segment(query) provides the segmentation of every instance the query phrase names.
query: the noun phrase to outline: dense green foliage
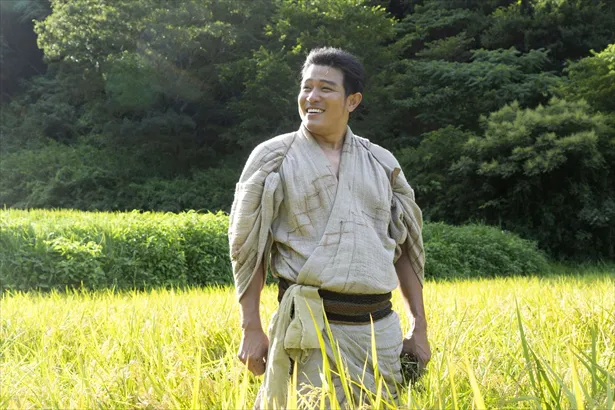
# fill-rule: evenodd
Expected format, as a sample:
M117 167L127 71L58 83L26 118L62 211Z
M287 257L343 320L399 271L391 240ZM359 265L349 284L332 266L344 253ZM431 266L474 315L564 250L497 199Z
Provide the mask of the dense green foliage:
M356 54L366 65L368 80L361 108L351 116L353 131L393 151L401 162L427 219L457 224L475 220L497 225L533 240L552 255L563 258L615 259L615 98L615 2L600 0L249 0L187 0L170 7L167 0L20 0L2 3L2 36L0 44L3 90L0 118L0 204L16 208L69 208L85 210L142 210L146 211L229 210L236 181L249 151L262 140L297 128L296 96L300 66L310 48L323 45L340 46Z
M9 211L0 211L0 281L3 288L24 290L34 288L44 289L72 287L100 288L113 287L120 289L197 285L232 282L227 236L228 219L223 213L202 215L193 212L178 214L148 213L88 213L77 211Z
M50 4L47 0L13 0L0 2L0 85L0 103L9 102L12 96L20 91L21 81L30 77L43 74L47 68L43 60L43 52L36 45L36 34L33 30L33 19L43 19L51 13Z
M115 213L71 211L36 211L0 210L0 284L3 289L59 289L79 287L124 289L233 283L227 239L228 217L222 213L215 214L181 213ZM436 278L504 276L541 273L548 271L546 260L533 243L491 227L477 225L454 227L439 223L425 225L426 254L428 261L425 276Z
M543 254L536 249L536 244L530 241L522 239L517 235L484 225L473 224L455 227L441 223L427 223L423 233L425 244L426 260L425 275L429 278L461 278L523 275L531 273L546 273L549 269L547 262Z
M459 222L475 218L516 231L523 236L536 238L542 247L563 258L579 253L587 257L615 257L615 142L612 128L604 114L592 112L586 101L572 102L554 99L546 105L531 109L522 109L516 101L483 119L485 135L473 136L453 127L432 132L417 148L405 149L402 156L405 166L416 173L415 181L424 201L434 205L425 207L427 218ZM433 152L441 152L438 157Z

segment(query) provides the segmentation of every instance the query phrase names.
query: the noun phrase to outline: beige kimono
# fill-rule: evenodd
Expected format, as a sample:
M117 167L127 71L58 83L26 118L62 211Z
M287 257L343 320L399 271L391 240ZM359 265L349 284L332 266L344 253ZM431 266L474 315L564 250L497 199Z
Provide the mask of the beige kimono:
M288 288L270 325L270 348L262 391L270 406L285 407L291 362L298 363L299 381L318 386L321 382L319 372L322 362L318 340L318 331L324 334L329 362L335 364L332 348L339 349L349 374L370 390L375 391L374 372L371 357L371 325L330 323L334 343L326 335L322 305L318 292L319 288L346 294L378 294L393 291L398 284L394 263L401 253L402 244L422 282L424 258L421 232L422 222L420 210L414 201L414 194L392 153L347 130L342 151L338 180L333 173L329 162L319 145L303 126L298 131L276 137L261 144L252 152L237 185L230 217L229 235L233 268L238 297L243 295L263 258L270 263L273 274L297 283ZM394 313L374 323L378 369L392 394L396 391L395 384L401 380L399 358L402 346L402 335L398 316ZM336 379L337 397L343 402L350 403Z

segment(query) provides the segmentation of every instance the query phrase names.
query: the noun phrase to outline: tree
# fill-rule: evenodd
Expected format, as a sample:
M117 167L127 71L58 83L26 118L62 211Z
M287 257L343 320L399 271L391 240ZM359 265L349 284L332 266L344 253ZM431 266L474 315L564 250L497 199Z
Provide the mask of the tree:
M552 73L542 71L543 66L549 63L545 52L537 50L525 54L512 50L475 50L472 54L472 61L467 63L450 62L439 60L420 61L412 60L403 60L391 66L379 76L380 84L378 96L378 116L385 120L376 128L382 132L381 140L386 140L386 135L394 136L395 140L389 142L392 147L398 148L408 144L415 145L420 142L422 134L450 125L474 132L479 132L479 117L501 108L506 104L518 100L523 107L532 107L547 100L552 88L558 82L558 78Z
M489 49L514 47L521 51L526 52L532 49L546 49L554 63L552 67L561 70L566 60L575 60L586 56L591 49L602 49L612 41L615 35L615 2L600 0L575 1L571 0L529 0L522 2L516 2L505 8L500 8L490 16L489 28L481 35L481 46Z
M226 102L240 93L243 87L233 78L223 84L218 79L237 60L249 54L262 40L262 31L273 9L273 1L257 0L246 3L229 0L183 2L170 8L168 1L156 0L134 1L52 0L53 14L37 23L36 30L50 68L47 74L30 81L23 95L2 110L2 146L5 163L12 163L8 155L19 148L50 149L49 138L68 146L67 150L95 150L91 157L110 158L98 164L108 178L101 195L82 189L71 191L81 196L67 195L63 205L89 209L86 198L103 209L115 209L142 203L137 200L114 200L117 192L138 195L136 187L148 180L164 180L189 179L216 166L225 166L220 161L236 147L220 140L219 135L232 121ZM93 170L90 183L79 162L71 162L73 170L64 172L62 181L48 180L46 186L66 186L97 187ZM49 188L37 203L58 204L54 189ZM32 190L22 200L10 203L31 203ZM231 191L233 186L218 178ZM45 178L50 174L32 173ZM165 184L153 184L157 189ZM28 175L25 171L14 175ZM50 157L65 158L59 154Z
M21 83L32 76L43 74L46 70L46 66L43 61L43 52L36 47L36 36L33 30L33 20L44 18L51 13L48 0L16 0L7 2L0 2L0 103L7 103L19 92Z
M485 17L482 13L461 7L444 7L435 0L421 5L417 5L414 13L407 14L396 26L397 35L396 41L392 46L397 54L407 59L412 59L416 57L443 59L449 61L469 61L469 51L473 48L477 48L478 44L475 38L484 26Z
M475 199L472 191L467 190L478 182L476 176L472 174L460 175L452 170L452 165L459 159L463 152L465 143L475 134L450 125L424 134L419 145L415 147L407 147L395 152L407 178L416 193L417 200L423 211L423 215L426 220L444 220L457 223L463 222L470 218L471 212L467 212L469 203Z
M368 76L363 103L351 116L353 131L395 151L428 218L460 223L479 218L536 239L555 255L609 257L612 253L612 197L615 74L614 60L615 6L603 0L233 0L190 0L172 4L165 0L20 0L2 3L2 81L5 85L0 116L0 203L9 206L56 206L86 209L228 209L237 175L250 149L263 140L298 127L296 100L301 66L310 48L335 45L355 53L365 64ZM41 76L25 69L41 58L34 46L35 37L46 55Z
M573 102L554 98L548 104L532 108L522 108L516 101L481 119L485 131L480 134L467 133L451 126L426 134L419 147L398 151L398 157L417 193L417 199L427 219L458 223L480 220L538 241L540 247L556 257L566 259L583 259L614 258L615 251L615 121L602 114L594 113L585 101Z
M243 148L252 148L258 143L275 135L297 129L298 123L296 100L298 91L301 66L308 52L313 48L325 46L341 47L357 55L364 63L368 76L367 90L373 85L371 79L392 61L392 55L382 45L392 38L394 22L388 18L383 8L367 6L364 0L343 0L301 1L281 0L266 29L267 41L249 57L237 62L238 71L243 73L245 89L231 105L237 123L226 132L227 138L237 141ZM367 91L360 110L353 114L353 128L359 131L371 129L364 121L369 114L373 105L371 91Z
M593 108L599 111L605 112L615 113L615 43L606 47L603 51L599 52L591 51L592 56L584 58L577 62L571 62L564 71L568 74L569 81L565 83L561 89L561 93L567 98L572 99L583 99L589 103Z
M471 186L473 199L463 204L468 211L467 217L480 218L491 224L499 224L526 237L536 239L541 247L562 258L613 258L615 254L615 147L614 130L604 115L593 112L585 101L572 102L553 98L547 105L531 109L523 109L516 103L508 105L484 119L485 135L470 138L464 148L464 154L452 165L451 170L460 180L467 175L477 182Z

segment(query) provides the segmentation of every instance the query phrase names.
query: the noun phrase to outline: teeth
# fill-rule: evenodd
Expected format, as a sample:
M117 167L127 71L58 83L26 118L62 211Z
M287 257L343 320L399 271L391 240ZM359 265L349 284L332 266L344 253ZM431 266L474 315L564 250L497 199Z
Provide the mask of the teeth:
M309 113L321 113L325 111L321 109L317 109L311 108L306 111Z

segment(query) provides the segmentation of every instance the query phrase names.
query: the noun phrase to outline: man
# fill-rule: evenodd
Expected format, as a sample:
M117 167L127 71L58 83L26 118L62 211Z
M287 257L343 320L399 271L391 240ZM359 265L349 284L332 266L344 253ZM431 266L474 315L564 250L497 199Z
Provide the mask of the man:
M302 123L298 131L273 138L255 148L246 164L237 187L230 217L229 237L234 275L241 308L243 334L238 357L256 375L266 374L255 406L260 407L265 399L270 407L284 407L292 366L297 366L298 386L320 386L323 358L318 337L323 334L326 357L335 369L335 352L339 350L348 374L365 388L375 391L376 385L372 360L372 336L376 346L378 369L393 396L400 381L400 353L411 353L425 366L431 357L422 294L424 255L421 233L422 219L412 191L392 153L353 134L348 125L349 116L361 103L365 73L363 67L353 55L335 48L322 48L311 51L304 64L298 107ZM260 296L269 260L273 275L280 278L279 307L271 322L269 340L262 328L259 310ZM414 320L413 332L403 339L397 314L391 310L390 294L398 285ZM353 397L346 397L339 377L333 377L336 396L345 405L357 404L358 388L353 391ZM327 334L325 320L329 322L333 341Z

